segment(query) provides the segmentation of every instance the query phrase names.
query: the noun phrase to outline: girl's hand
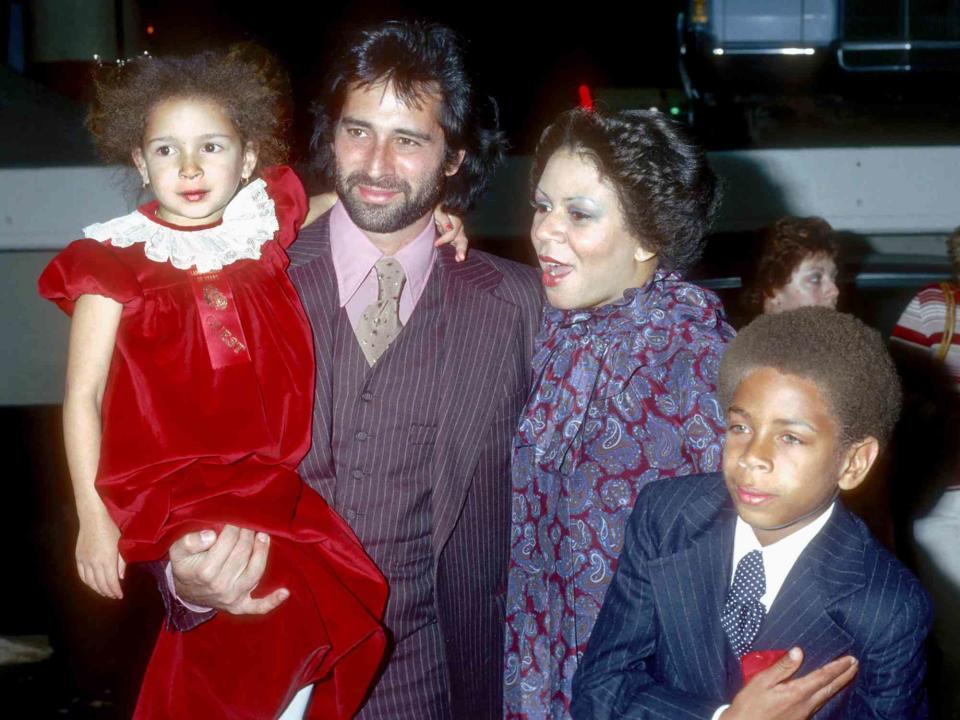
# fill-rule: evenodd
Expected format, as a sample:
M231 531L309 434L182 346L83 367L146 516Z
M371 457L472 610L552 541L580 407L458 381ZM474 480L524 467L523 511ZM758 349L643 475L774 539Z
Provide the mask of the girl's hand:
M105 509L81 520L76 549L76 558L79 576L83 582L104 597L119 599L123 597L120 581L125 575L125 563L118 550L119 531Z
M301 227L305 227L309 225L335 205L338 200L337 194L333 192L329 192L309 197L309 206L307 215Z
M439 206L435 209L434 217L440 236L435 242L435 248L451 242L456 250L456 259L459 263L465 260L468 243L468 239L465 233L462 218L444 211Z

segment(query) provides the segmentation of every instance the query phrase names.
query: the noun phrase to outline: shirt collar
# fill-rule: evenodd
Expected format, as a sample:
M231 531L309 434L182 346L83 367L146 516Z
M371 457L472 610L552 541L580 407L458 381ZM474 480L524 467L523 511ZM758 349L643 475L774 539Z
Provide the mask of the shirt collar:
M376 262L385 255L373 244L362 230L352 221L341 202L337 202L330 214L330 237L332 257L337 280L340 306L344 307L370 273ZM436 234L434 223L430 222L422 232L393 256L400 264L406 276L405 290L415 303L422 293L436 257L434 245Z
M802 552L825 525L831 516L835 501L809 524L775 543L762 547L751 527L738 516L736 522L733 557L733 569L748 552L756 549L761 551L765 575L766 591L760 602L769 610L787 576Z

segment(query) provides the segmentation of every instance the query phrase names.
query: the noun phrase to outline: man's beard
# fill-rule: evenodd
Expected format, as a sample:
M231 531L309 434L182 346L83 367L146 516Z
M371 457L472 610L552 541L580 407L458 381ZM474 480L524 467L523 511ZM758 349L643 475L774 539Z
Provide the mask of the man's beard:
M390 233L398 231L411 225L435 208L441 197L444 175L441 167L434 177L427 179L415 195L408 182L394 176L387 176L375 179L363 172L355 172L344 178L338 170L336 177L336 190L340 200L352 221L362 230L377 233ZM384 206L367 204L359 197L351 192L358 184L381 190L400 192L402 201Z

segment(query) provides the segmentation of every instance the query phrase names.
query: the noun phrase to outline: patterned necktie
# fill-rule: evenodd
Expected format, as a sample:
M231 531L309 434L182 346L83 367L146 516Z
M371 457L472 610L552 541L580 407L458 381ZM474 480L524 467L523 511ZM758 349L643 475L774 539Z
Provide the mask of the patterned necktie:
M391 257L383 257L375 264L378 280L378 300L367 307L362 314L355 329L355 333L368 364L372 367L400 332L402 325L399 319L399 298L406 279L403 269L399 262Z
M734 652L738 658L750 651L766 611L759 599L766 593L765 577L761 550L752 550L739 561L721 616L721 624Z

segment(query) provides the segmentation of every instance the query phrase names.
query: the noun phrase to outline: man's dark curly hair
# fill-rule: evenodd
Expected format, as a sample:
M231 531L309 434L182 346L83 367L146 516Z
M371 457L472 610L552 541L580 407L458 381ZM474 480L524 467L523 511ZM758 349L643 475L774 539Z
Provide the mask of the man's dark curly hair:
M836 262L837 250L834 239L836 233L827 221L819 217L788 217L779 218L764 233L760 253L754 270L745 280L741 301L745 310L752 314L763 313L764 299L773 297L775 292L786 285L797 268L807 257L825 255Z
M274 59L260 47L247 44L234 46L226 50L209 50L183 57L143 57L118 66L103 66L95 76L95 97L87 117L87 125L94 137L101 155L107 163L132 164L131 152L141 145L149 114L156 105L171 98L198 98L212 101L222 107L244 142L251 141L258 147L260 165L270 165L285 161L287 154L286 134L291 108L288 78Z
M311 143L314 169L332 183L335 177L334 135L347 92L354 87L368 87L387 82L403 102L416 105L424 93L436 92L442 97L439 122L444 134L447 164L454 162L459 151L466 152L457 174L444 178L441 203L444 208L462 214L468 210L480 195L504 155L506 148L505 135L499 130L499 112L494 99L478 94L467 71L463 43L454 31L443 25L421 21L389 21L360 31L343 46L329 70L322 95L313 107L315 125Z
M657 111L629 111L610 113L600 110L585 110L577 108L563 113L543 131L536 152L531 175L531 192L535 188L550 157L558 150L567 149L582 156L595 164L600 175L611 183L617 193L627 226L645 249L657 253L660 267L670 271L684 271L700 257L708 230L719 202L720 193L717 181L703 151L690 137L683 126Z
M782 313L762 315L746 326L726 348L719 370L718 394L724 408L729 406L737 386L751 372L763 368L772 368L783 374L793 375L814 382L829 407L840 429L840 443L845 446L870 436L882 443L888 438L898 417L901 403L901 386L897 371L880 333L853 316L822 307L804 307Z

